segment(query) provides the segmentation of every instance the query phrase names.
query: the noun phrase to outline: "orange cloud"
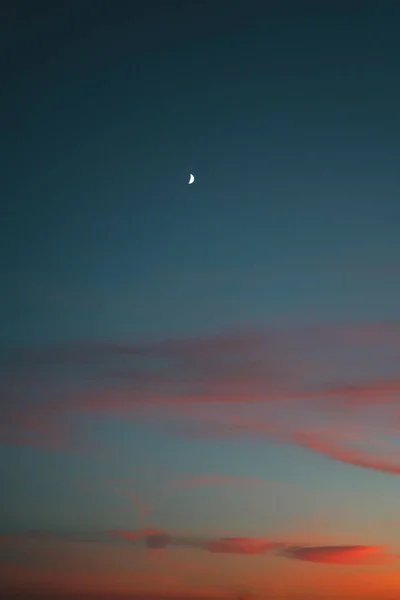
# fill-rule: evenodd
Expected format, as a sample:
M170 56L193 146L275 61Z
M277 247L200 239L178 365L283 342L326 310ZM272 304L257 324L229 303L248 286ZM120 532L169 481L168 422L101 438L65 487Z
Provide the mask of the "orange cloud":
M291 547L287 548L280 553L285 557L306 561L333 564L354 565L364 565L362 564L375 565L384 564L394 559L395 555L385 553L382 546L349 545L347 546L320 546L298 547Z

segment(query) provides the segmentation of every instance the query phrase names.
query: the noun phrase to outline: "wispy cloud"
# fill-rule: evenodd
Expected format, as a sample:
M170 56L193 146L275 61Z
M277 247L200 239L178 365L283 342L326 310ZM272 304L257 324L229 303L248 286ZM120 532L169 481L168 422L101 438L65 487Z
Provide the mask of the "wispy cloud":
M372 439L395 430L395 413L399 411L400 383L397 360L400 353L400 323L367 323L351 325L329 325L281 330L258 329L191 339L173 339L148 343L84 343L9 353L0 363L0 392L2 399L0 442L39 445L54 449L91 449L90 441L83 438L81 423L97 415L130 415L147 419L185 435L230 437L258 435L280 443L293 443L341 462L394 474L400 473L396 454L381 455L370 448ZM206 479L182 483L176 485L206 485ZM363 429L368 431L362 448L357 437ZM264 414L243 414L243 409L254 411L256 407ZM344 440L344 427L351 433ZM320 434L328 425L329 435ZM147 509L141 508L143 520Z
M349 381L343 369L342 376L336 371L343 361L343 353L360 350L364 365L371 366L367 351L372 354L372 363L383 347L400 350L400 325L393 324L368 324L356 326L330 326L277 331L264 329L202 338L167 340L154 343L131 344L113 343L78 343L58 347L9 352L0 363L0 384L5 398L12 392L13 403L28 389L36 391L36 385L45 397L52 396L58 385L62 393L61 401L50 404L58 406L70 401L76 408L76 400L83 403L86 408L111 409L112 393L115 401L115 411L142 402L244 402L325 396L348 396L361 395L367 392L395 392L399 390L399 377L383 378L360 382L358 373L354 373L355 381ZM325 382L315 368L324 358L327 362L322 370ZM336 362L328 375L328 370L334 357ZM335 371L337 382L331 381Z
M216 554L265 554L278 546L272 542L264 538L250 537L232 537L210 538L202 536L179 534L169 534L160 530L144 530L140 531L111 531L110 533L132 541L139 539L145 539L148 548L157 549L163 549L169 546L173 546L204 550Z
M396 455L382 456L363 451L357 450L350 446L326 440L315 434L299 431L290 435L293 442L299 445L338 461L360 467L380 471L384 473L400 475L400 448Z
M281 546L267 539L258 537L208 537L200 534L186 533L169 533L161 529L153 528L144 528L135 530L119 530L78 532L48 531L41 532L31 531L0 535L0 546L7 547L13 545L26 543L27 541L36 542L44 542L61 541L65 543L104 544L128 543L133 544L140 543L150 550L163 549L170 547L179 547L189 549L206 551L215 554L263 554Z
M83 532L25 532L0 536L0 544L3 548L28 542L49 542L60 541L65 543L104 544L139 544L151 551L158 550L165 550L171 547L177 547L195 551L201 551L213 554L247 555L251 556L272 554L277 557L290 558L309 562L348 565L360 565L377 566L391 563L399 559L400 555L391 551L387 546L377 545L324 544L318 545L294 545L284 541L252 536L235 536L215 537L192 533L176 533L154 528L133 530L118 530Z
M377 565L386 564L398 558L398 555L389 553L385 551L384 547L380 546L352 545L344 546L318 546L288 547L281 551L282 556L305 561L334 564L353 565Z
M184 435L194 435L198 437L231 437L246 436L262 438L280 443L292 444L322 455L336 461L367 469L379 471L387 474L400 475L400 448L388 443L386 452L369 451L362 447L358 449L356 445L376 447L385 446L379 438L375 439L371 430L363 430L362 426L356 426L353 431L347 424L342 427L338 424L330 426L298 427L284 421L272 423L268 421L229 417L224 418L220 416L213 421L197 422L188 423L180 429ZM378 429L378 434L382 435L382 429Z
M214 553L243 554L265 554L277 546L272 542L263 538L245 537L235 537L233 538L223 538L212 540L207 543L207 550Z

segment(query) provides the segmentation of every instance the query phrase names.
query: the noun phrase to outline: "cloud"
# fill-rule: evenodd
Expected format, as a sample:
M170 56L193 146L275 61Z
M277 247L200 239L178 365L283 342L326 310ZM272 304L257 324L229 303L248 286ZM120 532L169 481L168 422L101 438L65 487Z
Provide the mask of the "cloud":
M235 537L205 538L201 536L169 534L162 530L153 529L129 531L110 531L111 535L116 535L129 541L145 540L147 548L152 549L164 549L169 546L198 549L210 552L216 554L246 554L251 555L267 553L278 545L264 538L250 537Z
M277 546L269 540L263 538L241 537L233 537L231 538L221 538L213 540L207 543L207 551L214 553L243 554L263 554Z
M398 557L395 555L389 554L384 551L382 546L350 545L336 546L316 546L290 547L281 551L281 555L290 558L306 561L331 564L354 565L376 565L385 564Z
M76 448L76 441L70 433L77 427L66 419L66 415L82 418L95 414L151 414L151 406L226 401L260 401L264 399L266 389L276 386L282 378L282 367L271 351L269 338L263 333L247 332L238 334L218 335L200 338L168 340L151 343L124 344L114 343L76 343L62 346L11 351L0 357L0 396L2 400L0 442L42 446L57 449Z
M53 394L55 384L63 383L76 373L82 382L97 381L92 397L90 393L78 395L88 408L106 409L114 393L115 409L141 402L189 402L238 401L247 402L265 400L354 394L356 390L352 381L345 384L319 381L318 374L313 368L315 360L321 368L321 359L328 358L327 370L332 359L331 350L335 351L335 363L340 362L343 351L361 350L363 360L367 349L377 355L384 345L396 351L400 350L400 323L312 327L279 331L263 328L211 336L185 339L172 339L149 343L77 343L52 348L30 349L12 352L0 362L1 382L10 391L10 383L23 385L47 387L47 392ZM385 389L387 377L372 385L378 393ZM391 381L391 391L399 391L399 379ZM361 382L357 393L361 394L368 391Z
M135 344L101 343L78 343L57 347L15 351L1 361L0 368L4 388L17 383L18 387L17 394L27 388L32 391L32 385L47 389L47 395L53 396L57 385L62 387L65 396L65 383L76 374L86 389L76 390L69 396L75 407L80 404L86 409L119 411L140 403L200 402L227 401L261 401L269 390L275 390L292 379L290 372L292 368L286 361L288 349L284 350L283 344L276 333L263 331L248 331L244 332L189 339L173 339L150 343ZM88 380L95 383L87 388Z
M349 384L336 384L325 387L325 396L341 399L341 405L354 406L367 406L373 404L383 405L398 400L400 393L400 378L375 379L360 383L356 382Z
M260 419L250 419L228 415L223 416L217 415L214 421L208 420L203 422L193 421L180 428L181 433L186 435L207 438L211 437L224 438L229 437L236 438L240 436L255 437L279 443L292 444L325 456L333 460L359 467L394 475L400 475L400 449L394 445L386 444L378 437L375 439L371 430L367 430L359 424L353 426L348 423L341 423L324 426L304 427L296 427L292 422L286 423L283 419L279 422L272 422ZM356 445L386 448L386 452L377 452L358 447ZM382 430L378 429L377 433L382 435Z
M315 452L325 455L334 460L360 467L379 471L384 473L400 475L400 452L397 461L393 460L393 456L388 458L355 449L350 446L328 441L314 434L300 431L288 435L296 445L302 446Z
M65 450L101 452L102 448L86 439L83 425L95 416L128 415L147 419L180 434L217 437L260 436L281 443L294 443L343 462L391 473L398 473L397 461L370 451L353 449L351 437L344 444L341 435L343 425L350 426L352 418L359 428L367 424L380 435L395 427L392 412L400 398L400 380L398 376L398 358L400 350L400 323L339 324L277 330L261 328L195 338L136 343L77 343L51 348L28 349L10 352L0 360L0 395L2 399L0 442ZM269 413L262 418L239 414L243 407L254 411L257 406ZM314 429L322 430L324 421L330 422L331 437L314 435ZM218 414L224 405L230 411L230 420ZM205 479L176 485L209 485ZM147 509L143 506L141 510L143 526Z
M171 537L166 533L161 531L157 533L153 533L146 538L146 544L147 548L152 549L163 549L170 545L171 541Z
M214 402L245 402L326 396L361 395L369 391L364 383L350 382L345 384L320 381L313 367L313 360L319 363L324 356L331 361L330 349L336 350L336 362L341 358L337 350L347 350L360 346L365 359L365 345L377 352L385 342L396 350L400 350L400 324L366 324L357 326L330 326L277 331L264 328L190 339L173 339L149 343L77 343L51 348L28 349L10 352L0 362L0 387L5 398L12 392L14 402L28 389L34 392L39 388L42 396L53 397L58 386L64 397L55 405L62 406L69 400L75 409L80 403L85 409L119 411L139 403ZM399 379L388 382L386 378L371 385L375 392L398 391L400 387ZM81 386L71 391L67 389L73 377L78 377Z
M150 551L164 550L169 547L176 547L201 551L216 554L246 555L251 556L273 553L278 557L290 558L304 561L333 564L377 566L390 563L400 558L400 554L390 553L384 545L295 545L262 537L245 536L241 537L209 537L201 535L180 533L169 533L162 529L148 528L136 530L116 530L92 532L30 532L14 533L0 536L0 542L3 547L29 542L45 542L60 541L70 543L83 543L108 544L123 543L144 545Z

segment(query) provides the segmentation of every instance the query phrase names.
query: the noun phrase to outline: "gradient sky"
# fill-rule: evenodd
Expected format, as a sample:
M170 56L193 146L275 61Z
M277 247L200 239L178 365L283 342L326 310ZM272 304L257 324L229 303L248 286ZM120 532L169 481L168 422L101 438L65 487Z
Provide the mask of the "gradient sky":
M0 589L5 590L124 593L182 598L226 598L241 594L282 600L345 599L394 600L400 594L400 234L400 5L393 1L262 2L229 0L121 2L10 2L1 11L0 176L0 266L4 285L0 300ZM189 172L197 177L188 187Z

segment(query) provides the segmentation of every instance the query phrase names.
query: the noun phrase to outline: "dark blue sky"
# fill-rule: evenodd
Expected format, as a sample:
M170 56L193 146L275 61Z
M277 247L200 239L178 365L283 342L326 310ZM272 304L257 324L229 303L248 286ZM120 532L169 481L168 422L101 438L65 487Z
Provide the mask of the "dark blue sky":
M71 490L71 478L122 476L140 464L137 487L154 491L154 475L177 478L179 473L217 473L241 477L281 478L289 485L307 484L356 495L367 488L371 494L355 536L375 532L371 517L376 503L385 500L388 509L399 505L392 487L382 485L382 474L356 468L343 451L327 450L296 433L285 434L296 447L251 439L246 444L184 437L178 426L154 429L153 413L142 422L136 412L132 423L125 413L137 410L136 395L186 405L177 415L208 420L221 399L230 406L229 419L261 418L250 402L289 386L296 397L304 399L304 386L316 400L314 385L363 385L373 371L391 381L370 384L377 394L399 393L398 375L400 300L400 4L394 1L270 2L236 1L82 2L9 2L0 12L0 200L0 266L4 288L0 298L0 343L3 358L11 350L56 345L62 354L23 355L1 364L0 382L3 404L2 463L7 507L0 521L33 528L59 527L134 528L120 514L115 525L107 491L88 502ZM245 514L227 510L231 495L223 488L220 518L201 490L166 507L160 527L182 524L203 530L215 525L251 535L273 521L277 537L290 515L314 509L315 500L295 490L264 510L266 498L244 491ZM239 330L256 354L248 328L277 330L272 353L279 366L268 386L255 365L248 366L246 352L230 372L218 335ZM337 411L314 418L314 405L298 409L299 426L327 425L336 443L361 434L345 427L359 413L344 413ZM99 460L58 451L88 434L115 450ZM282 331L304 324L320 325L323 337L305 342ZM139 366L124 379L113 372L126 369L126 355L139 356ZM294 426L293 412L279 405L271 414ZM87 358L73 344L70 356L63 354L63 343L87 342ZM316 449L354 467L306 455ZM357 359L345 353L356 338L362 347ZM177 417L175 406L156 417L169 423ZM342 499L354 521L359 504ZM167 338L167 346L133 346ZM28 508L25 502L37 482L41 483ZM367 414L368 427L376 426L376 415ZM85 369L91 361L100 362L89 375ZM393 432L380 428L375 435L390 437ZM197 177L188 187L189 172Z
M41 10L9 9L2 26L2 195L6 200L6 218L1 221L3 267L10 295L5 314L7 337L33 338L76 335L108 335L174 328L195 330L234 322L291 316L351 318L379 313L382 317L397 311L398 298L380 297L367 269L398 261L399 187L398 168L399 146L398 9L394 3L363 2L282 4L279 10L270 3L214 2L131 3L83 2L80 9L44 3ZM188 172L195 172L196 185L187 187ZM75 303L86 305L75 314Z

